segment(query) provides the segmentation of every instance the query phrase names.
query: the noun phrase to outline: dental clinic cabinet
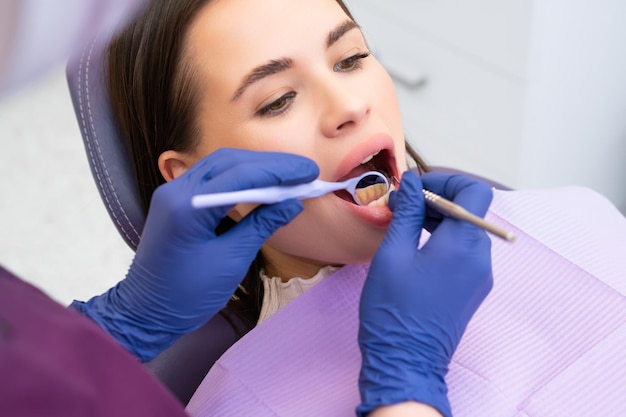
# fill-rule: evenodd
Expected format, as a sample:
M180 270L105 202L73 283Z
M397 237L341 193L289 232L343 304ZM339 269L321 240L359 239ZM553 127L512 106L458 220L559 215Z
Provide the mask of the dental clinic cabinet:
M622 212L626 212L626 0L348 0L347 4L364 31L372 51L393 76L401 106L407 138L431 165L452 166L485 176L515 188L545 187L577 184L587 186L607 196Z

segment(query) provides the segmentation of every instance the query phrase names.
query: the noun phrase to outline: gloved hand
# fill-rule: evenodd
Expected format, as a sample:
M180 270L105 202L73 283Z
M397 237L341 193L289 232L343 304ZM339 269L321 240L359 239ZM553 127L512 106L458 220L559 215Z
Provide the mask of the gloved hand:
M302 209L302 203L296 199L257 208L226 233L216 237L215 229L231 207L196 209L191 206L192 195L277 185L291 185L313 181L320 171L314 162L304 157L282 153L266 153L229 149L221 149L203 159L178 178L159 187L153 195L149 212L140 243L126 278L104 294L93 298L86 303L74 302L72 306L95 321L128 349L144 361L148 361L170 345L181 335L200 327L226 304L245 275L261 246L277 229L291 221Z
M362 366L359 382L362 403L356 411L361 417L379 406L411 401L429 404L446 416L451 416L445 379L450 360L470 319L492 287L491 243L485 231L469 223L446 217L432 230L432 235L421 249L417 249L422 227L430 210L426 209L422 191L423 187L459 204L478 216L484 216L492 200L492 191L487 185L464 176L435 173L424 174L421 179L415 172L405 172L399 190L392 196L390 206L393 211L393 219L384 240L374 257L362 293L360 311L359 343L362 355ZM432 225L434 218L429 218L428 223Z

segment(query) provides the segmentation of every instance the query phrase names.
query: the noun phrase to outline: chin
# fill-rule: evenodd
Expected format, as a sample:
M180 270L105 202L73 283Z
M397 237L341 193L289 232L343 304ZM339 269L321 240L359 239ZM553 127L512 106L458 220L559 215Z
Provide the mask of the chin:
M384 232L373 236L361 237L355 239L355 244L348 244L342 251L344 256L339 256L331 263L350 264L365 264L370 263L384 238Z

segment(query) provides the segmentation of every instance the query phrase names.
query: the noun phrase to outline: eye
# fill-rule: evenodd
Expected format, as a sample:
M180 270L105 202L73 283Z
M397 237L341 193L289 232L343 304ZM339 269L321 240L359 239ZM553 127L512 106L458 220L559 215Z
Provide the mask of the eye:
M274 116L279 115L283 113L288 109L290 104L296 96L296 92L290 92L285 94L276 100L258 110L257 114L262 117L267 116Z
M363 53L352 56L346 59L341 61L335 65L333 69L340 72L346 72L356 70L362 68L362 60L370 56L369 52Z

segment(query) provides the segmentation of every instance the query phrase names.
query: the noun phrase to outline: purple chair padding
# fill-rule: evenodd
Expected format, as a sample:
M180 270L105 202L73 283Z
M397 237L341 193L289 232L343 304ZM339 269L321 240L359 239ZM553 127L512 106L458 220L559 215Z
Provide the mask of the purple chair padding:
M626 219L604 198L587 189L566 188L554 190L522 191L497 191L487 219L500 226L511 229L518 236L512 244L493 238L494 289L471 321L453 359L447 379L451 404L455 417L626 416L626 346ZM359 401L357 382L360 365L360 355L357 343L359 297L367 266L346 266L291 303L248 334L224 354L210 371L187 407L192 416L213 416L254 415L258 417L297 416L352 416Z

